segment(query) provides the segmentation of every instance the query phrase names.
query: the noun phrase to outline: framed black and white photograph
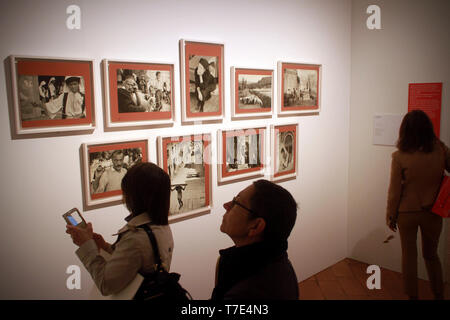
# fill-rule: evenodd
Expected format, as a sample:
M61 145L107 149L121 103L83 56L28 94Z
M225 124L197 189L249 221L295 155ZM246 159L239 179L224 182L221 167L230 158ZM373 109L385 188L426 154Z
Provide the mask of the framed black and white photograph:
M247 128L224 130L218 130L218 183L224 183L234 180L247 178L264 175L266 161L265 144L266 127L254 127L256 128L247 127Z
M271 125L270 132L271 130L271 179L274 180L295 179L298 171L298 140L297 136L298 130L298 123L291 123L293 124Z
M181 81L182 121L187 122L206 120L213 120L222 119L224 114L224 88L223 90L224 78L223 74L224 68L224 44L219 44L184 40L180 40L180 63Z
M273 88L274 84L273 77L273 70L240 68L232 67L231 70L231 112L232 118L244 118L268 116L272 116L273 104Z
M199 135L173 136L158 137L158 165L168 173L171 179L171 191L169 218L170 221L181 220L210 212L212 200L211 175L211 134L197 134Z
M46 58L15 56L10 56L12 97L13 103L13 121L15 134L19 135L49 133L60 133L78 131L93 131L95 127L93 76L93 60Z
M148 140L133 140L131 141L123 141L92 143L86 143L82 144L82 154L83 164L82 162L84 186L83 184L85 203L86 208L98 205L115 204L119 203L122 198L121 183L128 169L138 163L148 161Z
M172 124L174 119L174 79L173 64L116 61L108 60L103 60L103 64L105 93L105 102L106 127L124 127L148 125L153 125Z
M283 115L306 113L317 113L320 111L321 95L321 65L317 64L312 64L290 63L280 61L278 64L278 95L279 99L278 108L278 113Z

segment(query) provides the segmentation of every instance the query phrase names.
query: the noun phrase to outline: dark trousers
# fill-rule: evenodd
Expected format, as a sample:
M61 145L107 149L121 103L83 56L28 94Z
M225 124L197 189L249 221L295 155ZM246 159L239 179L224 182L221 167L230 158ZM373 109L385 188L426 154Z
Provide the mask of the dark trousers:
M163 94L162 90L156 90L155 96L156 100L156 110L159 111L162 107L162 102Z
M417 260L417 232L420 227L422 239L422 254L424 258L428 275L432 290L436 298L442 298L444 288L443 283L442 266L437 252L439 239L442 229L442 217L428 211L422 211L418 212L405 212L399 213L397 223L400 234L402 251L402 268L405 293L410 296L418 297Z

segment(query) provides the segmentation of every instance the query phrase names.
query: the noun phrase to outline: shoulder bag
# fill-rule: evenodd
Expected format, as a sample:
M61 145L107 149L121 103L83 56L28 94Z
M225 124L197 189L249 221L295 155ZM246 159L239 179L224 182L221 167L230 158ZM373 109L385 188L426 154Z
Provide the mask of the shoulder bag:
M139 227L142 228L146 231L153 249L156 263L156 271L149 274L143 275L144 279L135 296L134 295L134 300L152 300L183 301L192 300L192 298L188 291L179 284L180 274L167 272L162 266L162 263L156 239L151 229L147 224Z
M450 215L450 180L449 176L444 176L442 181L438 195L436 200L431 210L432 212L441 216L444 218L448 218Z

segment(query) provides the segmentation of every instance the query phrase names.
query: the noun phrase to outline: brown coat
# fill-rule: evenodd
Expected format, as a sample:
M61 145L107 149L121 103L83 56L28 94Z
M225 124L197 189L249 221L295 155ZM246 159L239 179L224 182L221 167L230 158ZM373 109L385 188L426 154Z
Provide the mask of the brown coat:
M396 220L398 212L412 212L430 209L434 202L438 192L445 169L450 173L450 151L442 142L437 141L431 153L418 152L410 153L403 152L398 150L392 154L391 173L387 204L386 219L390 218Z

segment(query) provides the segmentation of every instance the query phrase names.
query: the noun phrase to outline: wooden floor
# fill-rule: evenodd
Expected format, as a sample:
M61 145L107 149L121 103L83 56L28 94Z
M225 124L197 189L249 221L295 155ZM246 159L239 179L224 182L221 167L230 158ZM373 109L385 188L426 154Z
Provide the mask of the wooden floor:
M377 289L369 290L366 285L366 281L370 275L366 273L368 264L347 258L334 265L303 281L299 283L300 293L300 300L404 300L409 299L403 292L402 277L401 273L396 272L381 268L381 289ZM419 300L431 300L433 297L428 281L419 279ZM445 299L450 301L450 285L446 283L445 294Z

